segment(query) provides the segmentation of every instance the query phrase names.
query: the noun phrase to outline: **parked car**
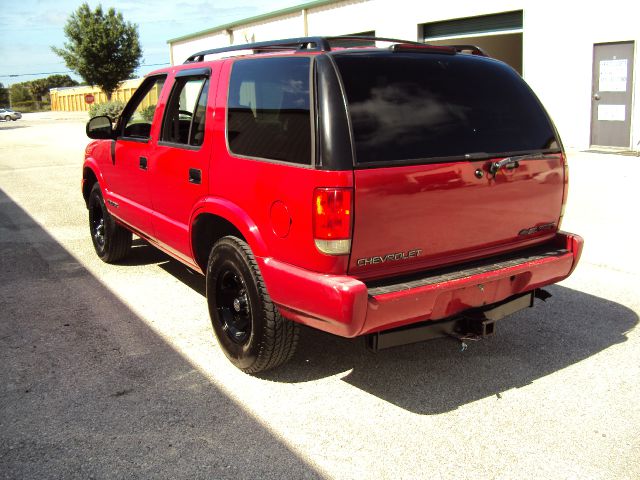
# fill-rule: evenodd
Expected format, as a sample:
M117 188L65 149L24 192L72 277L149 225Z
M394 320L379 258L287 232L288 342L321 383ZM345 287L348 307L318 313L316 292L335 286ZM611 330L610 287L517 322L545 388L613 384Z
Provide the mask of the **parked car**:
M496 321L549 296L541 288L567 278L578 264L583 242L579 236L560 230L567 194L567 162L558 133L536 96L513 69L473 48L432 46L394 39L389 48L331 48L332 38L310 37L207 50L192 55L185 64L149 73L114 126L108 117L95 117L86 126L91 139L84 157L82 192L88 209L90 233L97 254L104 262L116 262L128 255L134 233L204 276L212 327L223 350L232 363L247 373L260 372L287 362L297 347L299 323L345 337L364 337L373 351L450 334L459 338L493 334ZM233 57L231 51L243 49L254 53Z
M3 109L0 109L0 119L7 121L13 120L14 121L18 120L18 119L22 118L22 114L19 112L14 111L10 109L5 108L1 108Z

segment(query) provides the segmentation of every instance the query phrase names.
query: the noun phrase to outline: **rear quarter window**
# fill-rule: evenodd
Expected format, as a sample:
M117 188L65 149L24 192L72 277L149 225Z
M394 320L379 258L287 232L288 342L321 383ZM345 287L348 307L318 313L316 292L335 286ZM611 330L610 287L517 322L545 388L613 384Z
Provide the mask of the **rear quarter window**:
M374 163L459 157L475 153L498 154L558 149L559 145L553 128L543 108L533 93L516 72L506 65L490 59L457 55L386 53L380 54L342 54L334 57L344 85L353 131L357 163Z
M310 95L309 81L311 60L307 57L285 57L238 60L234 62L231 73L228 97L227 136L230 151L237 155L302 164L311 164L311 142Z

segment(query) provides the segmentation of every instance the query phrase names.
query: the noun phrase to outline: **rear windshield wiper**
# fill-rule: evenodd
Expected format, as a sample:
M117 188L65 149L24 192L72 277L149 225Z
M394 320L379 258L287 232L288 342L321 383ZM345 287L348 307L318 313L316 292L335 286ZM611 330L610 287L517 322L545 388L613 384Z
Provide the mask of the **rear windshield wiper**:
M492 162L489 168L489 172L494 178L500 169L504 167L511 168L516 168L519 166L519 162L525 160L533 160L550 158L554 158L556 157L547 154L541 153L536 153L534 154L527 154L507 157L499 161Z

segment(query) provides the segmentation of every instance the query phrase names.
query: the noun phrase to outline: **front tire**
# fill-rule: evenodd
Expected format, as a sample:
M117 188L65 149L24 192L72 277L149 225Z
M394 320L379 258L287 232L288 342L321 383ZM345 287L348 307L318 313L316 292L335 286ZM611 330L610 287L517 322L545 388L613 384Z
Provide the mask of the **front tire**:
M236 237L228 236L221 239L214 245L208 260L206 275L207 302L214 332L222 349L229 360L238 368L246 373L257 373L282 365L292 357L297 346L299 329L297 324L282 317L271 300L255 259L247 243Z
M117 224L111 215L107 211L99 184L96 182L91 190L88 203L90 232L95 251L101 260L107 263L113 263L125 257L130 251L132 240L132 232Z
M5 116L5 121L9 122L11 119L11 117L9 116Z

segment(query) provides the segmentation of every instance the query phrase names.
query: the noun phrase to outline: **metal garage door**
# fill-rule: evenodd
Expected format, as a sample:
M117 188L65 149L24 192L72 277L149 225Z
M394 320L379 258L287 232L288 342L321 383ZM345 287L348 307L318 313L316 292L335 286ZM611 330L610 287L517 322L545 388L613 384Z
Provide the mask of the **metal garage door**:
M522 30L523 26L523 11L509 12L465 18L437 22L427 23L422 25L422 37L423 41L440 37L451 37L465 35L470 35Z

